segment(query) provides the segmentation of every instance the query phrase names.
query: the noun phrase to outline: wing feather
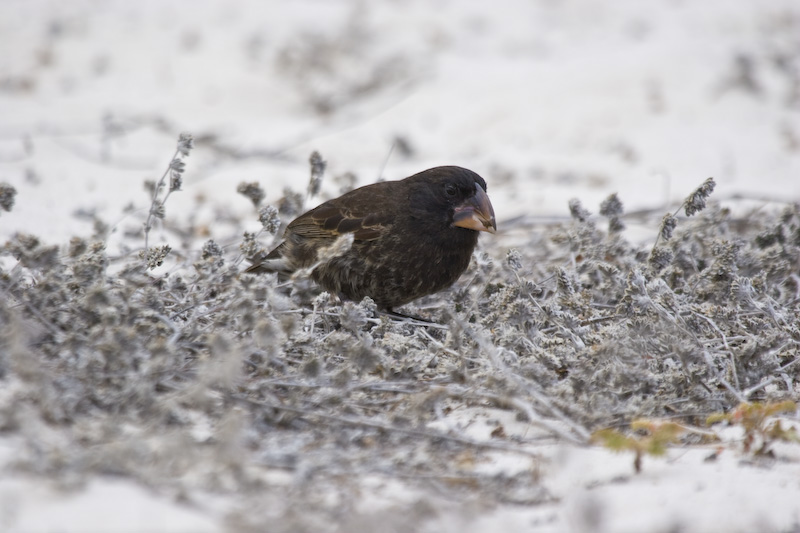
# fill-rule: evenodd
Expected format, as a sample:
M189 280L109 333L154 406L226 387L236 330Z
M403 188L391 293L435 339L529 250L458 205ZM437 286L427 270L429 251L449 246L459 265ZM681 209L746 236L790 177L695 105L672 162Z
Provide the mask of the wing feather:
M388 191L382 192L383 187L377 189L372 186L364 186L336 199L326 202L295 219L287 228L287 234L291 232L300 238L317 239L335 239L344 233L353 233L356 240L368 241L376 239L390 229L392 222L389 206L398 200Z
M312 264L316 259L318 249L328 246L343 234L352 233L356 242L374 241L390 231L395 221L391 213L396 212L396 206L399 200L394 182L386 182L376 189L375 184L356 189L340 197L326 202L296 218L288 225L284 234L284 241L265 257L250 259L254 263L247 272L268 271L277 271L281 269L289 271ZM278 264L277 259L286 259L282 263Z

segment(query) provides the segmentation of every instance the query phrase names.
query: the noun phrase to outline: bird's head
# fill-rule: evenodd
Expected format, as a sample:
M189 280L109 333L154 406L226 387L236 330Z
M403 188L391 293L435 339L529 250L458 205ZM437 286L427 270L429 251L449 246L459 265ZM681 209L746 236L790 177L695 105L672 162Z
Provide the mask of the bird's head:
M423 213L428 218L435 217L450 227L457 227L477 231L496 232L496 223L493 208L486 192L487 187L484 178L471 171L457 166L445 166L429 169L407 179L417 181L411 199L412 210Z

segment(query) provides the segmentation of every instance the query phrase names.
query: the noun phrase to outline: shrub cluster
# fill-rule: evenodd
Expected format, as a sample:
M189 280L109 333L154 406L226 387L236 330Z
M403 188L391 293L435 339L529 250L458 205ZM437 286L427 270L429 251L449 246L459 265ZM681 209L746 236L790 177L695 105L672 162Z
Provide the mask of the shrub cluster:
M185 497L198 490L238 494L242 508L230 516L237 528L255 530L271 517L293 530L327 530L353 513L352 505L370 475L403 480L433 494L447 492L485 501L538 502L549 498L533 466L511 475L482 474L474 466L478 456L498 449L530 461L536 440L508 434L499 423L488 440L476 441L459 432L432 429L450 413L480 409L507 411L540 429L535 436L585 443L593 430L643 417L676 417L691 421L729 410L746 401L798 399L800 320L800 205L739 215L706 201L715 184L709 179L674 213L647 221L659 235L646 247L625 240L623 204L615 195L604 201L596 218L576 200L569 205L573 219L547 226L519 220L512 229L527 236L510 249L503 238L485 238L468 271L453 288L407 306L404 311L431 321L401 320L378 313L373 301L342 302L302 278L280 283L274 275L243 275L242 257L257 254L263 234L275 234L318 189L326 166L317 153L311 157L311 184L306 192L288 191L277 207L259 205L265 196L256 183L241 184L238 190L252 200L264 229L259 235L245 234L238 251L205 241L191 261L174 258L169 247L145 245L170 193L178 191L192 139L184 135L162 180L150 187L153 206L139 235L138 249L112 267L103 242L75 238L63 247L33 235L16 235L1 248L9 266L0 272L0 430L21 440L15 467L75 485L98 473L121 474ZM422 504L396 518L406 524L424 520L434 509ZM4 210L13 207L13 187L1 186ZM152 269L168 263L168 273ZM276 482L275 472L291 473Z

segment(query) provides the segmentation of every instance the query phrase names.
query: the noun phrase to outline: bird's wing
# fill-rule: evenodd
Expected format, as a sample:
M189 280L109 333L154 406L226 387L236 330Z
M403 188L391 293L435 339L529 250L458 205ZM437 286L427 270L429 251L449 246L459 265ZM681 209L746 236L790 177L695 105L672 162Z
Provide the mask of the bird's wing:
M298 237L312 239L334 239L343 234L353 233L356 240L373 240L379 237L386 229L390 222L387 216L379 214L369 214L365 216L356 216L348 210L331 206L320 206L320 207L294 220L286 229Z
M291 233L301 238L314 239L335 239L343 234L353 233L355 240L365 241L377 239L391 227L393 220L391 213L398 199L392 197L391 191L385 191L386 187L376 188L372 186L366 186L350 192L343 196L324 203L292 221L287 228L287 235Z
M288 225L284 234L284 241L270 253L249 259L252 264L245 272L291 272L298 268L313 264L317 257L317 251L330 245L342 234L352 233L356 242L373 241L390 231L397 215L397 206L403 203L403 199L397 196L402 193L394 186L394 181L365 186L352 191L338 198L330 200L298 217Z

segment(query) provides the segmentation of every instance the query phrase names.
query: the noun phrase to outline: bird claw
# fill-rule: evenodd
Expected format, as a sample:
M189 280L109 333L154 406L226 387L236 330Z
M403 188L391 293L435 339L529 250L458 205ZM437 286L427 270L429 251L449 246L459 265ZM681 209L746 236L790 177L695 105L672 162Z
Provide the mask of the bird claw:
M411 325L437 327L442 327L442 325L434 321L413 315L409 315L390 310L377 311L380 314L395 319L400 322L405 322Z

